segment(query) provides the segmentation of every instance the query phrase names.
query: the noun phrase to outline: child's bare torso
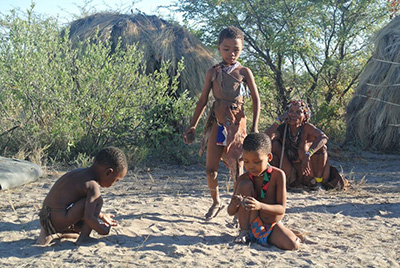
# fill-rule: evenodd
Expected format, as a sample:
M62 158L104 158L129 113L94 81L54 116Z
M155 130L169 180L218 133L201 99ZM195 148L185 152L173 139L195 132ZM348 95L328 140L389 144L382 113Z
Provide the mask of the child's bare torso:
M51 189L44 201L43 204L53 209L64 209L79 200L86 197L88 188L88 184L98 184L95 183L93 174L90 172L88 168L81 168L69 172L65 174L60 178L56 182Z
M276 194L277 190L277 186L276 179L274 175L274 170L271 175L271 179L264 199L260 199L259 197L262 190L263 184L263 176L254 178L254 188L256 194L257 192L257 200L262 203L274 205L275 204L277 204L277 196ZM264 224L268 224L280 221L283 217L285 215L273 215L265 211L260 210L259 215Z

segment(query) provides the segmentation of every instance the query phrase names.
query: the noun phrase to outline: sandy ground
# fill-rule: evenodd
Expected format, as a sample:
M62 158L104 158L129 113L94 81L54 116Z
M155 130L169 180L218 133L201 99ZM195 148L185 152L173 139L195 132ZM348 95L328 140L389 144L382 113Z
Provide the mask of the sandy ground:
M18 188L0 192L0 267L217 267L400 267L400 155L377 155L366 153L357 153L342 159L332 160L332 164L340 168L351 183L351 189L345 192L322 192L288 191L287 213L283 221L285 225L304 234L305 240L299 251L285 251L272 247L263 247L257 244L245 246L231 243L239 231L231 226L232 219L224 210L214 219L206 222L203 217L211 203L207 190L204 165L186 167L176 166L130 172L126 178L109 189L102 189L105 204L102 211L116 214L119 226L112 229L109 236L91 235L97 240L89 245L77 247L72 240L57 240L49 247L38 247L34 245L40 230L38 216L42 201L52 185L62 172L48 171L45 177ZM228 171L222 167L219 180L223 200L227 205L232 191L232 182L228 180Z

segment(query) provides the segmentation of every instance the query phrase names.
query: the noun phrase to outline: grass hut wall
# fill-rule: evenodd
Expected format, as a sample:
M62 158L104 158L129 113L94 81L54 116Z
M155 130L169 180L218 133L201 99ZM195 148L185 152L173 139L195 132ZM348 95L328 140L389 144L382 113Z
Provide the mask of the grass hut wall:
M146 72L151 73L158 69L163 61L171 61L171 66L168 72L171 76L176 74L179 61L183 58L185 67L180 78L180 90L188 89L193 96L201 92L206 70L217 62L213 53L209 50L195 37L183 28L168 22L155 16L150 16L143 14L131 14L98 13L87 17L73 21L70 25L70 38L73 42L82 41L87 39L96 37L103 41L107 40L111 41L112 48L116 46L120 37L123 46L137 43L144 54L144 58L146 61Z
M375 50L372 56L360 77L359 83L356 88L355 93L347 108L346 137L347 142L358 145L367 150L373 150L381 152L400 152L400 17L396 17L378 32L375 37Z

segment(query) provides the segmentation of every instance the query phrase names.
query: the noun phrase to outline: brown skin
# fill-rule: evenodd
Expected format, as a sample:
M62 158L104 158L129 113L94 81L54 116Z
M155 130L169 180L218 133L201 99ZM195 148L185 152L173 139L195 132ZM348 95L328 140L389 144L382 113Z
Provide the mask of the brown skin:
M260 150L255 152L243 151L243 158L245 167L248 172L242 175L239 180L238 185L228 207L228 214L233 215L238 214L240 230L240 234L238 238L244 237L249 231L249 225L259 216L264 224L269 224L280 221L284 216L286 208L286 179L283 171L274 167L271 176L265 199L255 199L256 193L260 194L264 178L263 177L264 172L268 168L267 164L272 160L272 154ZM279 248L288 250L299 249L299 244L297 236L280 222L275 225L271 234L268 239L269 243ZM245 197L245 202L241 203L239 196ZM254 183L249 179L249 174L253 175Z
M323 177L323 184L329 179L329 171L330 169L326 147L326 143L328 142L328 137L319 129L310 123L304 123L303 131L301 137L301 142L298 151L299 158L298 161L290 162L287 157L286 152L283 157L282 168L287 176L289 182L296 181L298 186L302 184L309 184L307 183L316 177ZM304 113L302 111L299 106L291 106L288 112L278 117L289 124L287 131L292 131L293 138L298 132L305 119ZM277 140L281 138L279 133L277 130L279 126L275 123L264 132L270 137L273 142L272 148L272 152L276 157L274 165L278 166L282 150L282 144ZM311 158L305 153L312 148L317 154L312 155ZM295 169L300 176L300 178L296 178Z
M218 127L216 122L214 122L208 141L206 159L206 165L207 181L210 193L213 200L213 205L218 206L220 205L220 201L217 177L219 164L223 151L224 147L216 145L216 140ZM189 127L184 134L184 142L190 144L194 141L195 131L200 118L204 111L207 104L209 95L212 87L212 77L215 70L211 67L206 74L205 80L202 93L197 104ZM258 125L260 110L260 100L258 92L251 69L241 66L229 74L240 80L242 79L247 83L252 100L253 117L252 132L258 132ZM232 65L236 63L243 49L243 43L241 39L232 39L226 38L217 46L220 52L224 62L228 65ZM243 98L238 100L242 102ZM218 98L221 96L216 96L214 97Z
M81 244L88 240L92 229L102 235L109 234L111 226L116 226L118 222L113 219L114 215L101 213L103 202L100 192L100 187L110 187L116 182L122 179L127 173L126 169L118 173L111 168L102 166L95 162L91 167L77 169L67 173L57 180L44 200L43 205L52 208L51 215L51 220L55 228L58 232L63 233L68 237L73 233L80 233L77 244ZM51 235L47 236L45 231L42 226L41 232L37 241L38 245L47 245L52 239ZM70 225L75 225L74 230L68 229ZM67 210L66 209L72 202L73 206ZM99 223L99 218L103 223Z

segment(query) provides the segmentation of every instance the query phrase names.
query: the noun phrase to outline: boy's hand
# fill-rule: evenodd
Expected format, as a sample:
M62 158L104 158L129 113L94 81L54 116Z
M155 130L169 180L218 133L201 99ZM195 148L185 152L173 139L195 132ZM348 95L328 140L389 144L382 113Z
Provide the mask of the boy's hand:
M242 195L234 195L233 194L232 199L231 203L236 207L238 207L243 203L244 197Z
M98 233L101 235L108 235L110 231L111 227L111 226L106 223L100 223L101 226L103 230L104 231Z
M110 226L117 226L118 224L118 222L112 218L114 218L114 215L112 214L100 214L99 216L100 220L101 220L106 224Z
M261 208L261 203L258 201L253 197L246 197L244 200L245 205L244 205L247 210L260 210Z
M186 131L184 135L184 139L183 139L186 144L192 144L195 139L195 132L196 128L195 127L191 127L187 130Z

